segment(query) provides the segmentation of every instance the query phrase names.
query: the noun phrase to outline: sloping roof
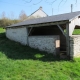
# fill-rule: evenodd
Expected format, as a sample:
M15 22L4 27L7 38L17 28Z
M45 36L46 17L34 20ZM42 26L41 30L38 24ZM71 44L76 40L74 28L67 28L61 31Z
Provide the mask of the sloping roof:
M32 19L33 20L28 20L15 24L14 24L10 26L7 27L10 27L20 26L29 25L36 24L45 23L52 22L63 21L70 20L78 16L79 14L80 16L80 11L78 11L76 12L68 13L62 14L51 16L46 17L42 18Z

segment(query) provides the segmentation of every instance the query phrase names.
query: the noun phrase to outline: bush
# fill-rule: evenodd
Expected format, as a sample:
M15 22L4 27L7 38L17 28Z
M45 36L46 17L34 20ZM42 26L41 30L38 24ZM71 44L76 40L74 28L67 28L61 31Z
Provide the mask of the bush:
M0 26L4 27L17 23L21 21L19 20L12 20L5 18L4 19L0 19Z

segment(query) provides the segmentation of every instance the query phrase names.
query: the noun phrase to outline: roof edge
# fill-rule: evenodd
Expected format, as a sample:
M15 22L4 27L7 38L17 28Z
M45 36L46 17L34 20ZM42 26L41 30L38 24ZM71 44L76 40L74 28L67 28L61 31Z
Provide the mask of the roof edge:
M55 21L55 22L45 22L46 23L30 24L30 25L9 26L5 28L15 28L15 27L23 27L26 26L26 27L32 27L33 25L36 25L40 27L40 26L45 26L45 25L57 25L57 24L65 24L65 23L69 23L70 22L69 20ZM39 25L41 25L39 26Z
M79 16L80 16L80 14L76 16L69 20L70 21L71 21Z

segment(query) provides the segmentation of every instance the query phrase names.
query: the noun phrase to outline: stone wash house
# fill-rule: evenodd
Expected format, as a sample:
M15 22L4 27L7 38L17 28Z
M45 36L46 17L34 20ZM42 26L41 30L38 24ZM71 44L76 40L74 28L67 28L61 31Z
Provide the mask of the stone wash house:
M75 12L62 14L51 16L40 18L29 20L28 20L15 24L6 27L6 37L17 42L20 42L21 44L30 46L30 47L38 49L42 51L48 51L46 52L51 53L55 55L59 55L61 51L66 51L65 55L72 57L80 57L80 35L72 35L73 32L75 28L80 28L79 25L80 27L80 11Z

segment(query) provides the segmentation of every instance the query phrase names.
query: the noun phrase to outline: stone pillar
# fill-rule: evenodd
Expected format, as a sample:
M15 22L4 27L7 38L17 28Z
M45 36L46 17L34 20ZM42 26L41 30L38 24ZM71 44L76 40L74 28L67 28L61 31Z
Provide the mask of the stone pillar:
M69 30L69 24L67 22L66 27L66 44L67 56L70 57L70 43Z
M74 40L71 36L70 38L70 57L72 60L74 53Z
M70 37L70 56L71 58L76 57L80 57L80 35L74 35Z

